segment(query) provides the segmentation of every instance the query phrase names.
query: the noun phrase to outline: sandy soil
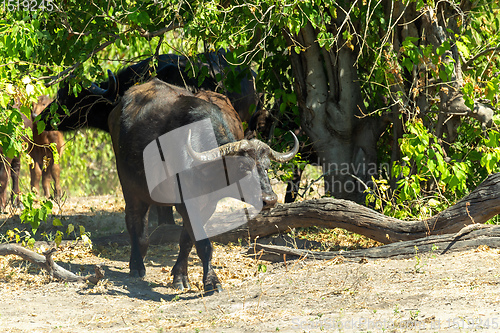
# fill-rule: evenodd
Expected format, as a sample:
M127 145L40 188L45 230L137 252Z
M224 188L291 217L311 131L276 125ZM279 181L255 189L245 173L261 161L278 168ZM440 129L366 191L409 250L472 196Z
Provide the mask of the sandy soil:
M246 247L216 245L213 262L225 288L221 294L205 296L201 293L201 262L191 253L190 278L194 288L187 292L179 292L172 288L170 271L177 255L177 244L151 246L147 259L147 276L143 279L129 278L128 273L128 247L114 246L97 246L91 251L87 248L69 245L62 247L55 257L56 261L75 273L88 274L96 263L104 263L106 278L97 285L52 281L45 273L13 256L0 258L0 327L2 332L319 332L343 331L402 332L416 330L439 331L494 331L500 328L499 250L483 247L470 251L442 255L426 254L404 259L346 262L339 258L327 261L309 260L303 259L273 263L245 256ZM63 210L64 224L86 225L87 230L102 234L124 231L123 202L117 197L95 197L68 202ZM1 232L15 223L12 218L2 226Z

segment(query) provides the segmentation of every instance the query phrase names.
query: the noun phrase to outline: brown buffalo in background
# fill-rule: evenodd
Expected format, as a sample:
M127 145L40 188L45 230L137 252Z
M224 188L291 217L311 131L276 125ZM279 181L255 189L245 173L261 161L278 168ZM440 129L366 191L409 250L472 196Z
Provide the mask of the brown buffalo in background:
M30 167L31 181L31 188L40 194L40 178L42 181L42 185L45 197L50 197L50 180L54 180L55 190L54 197L59 198L62 194L60 183L60 164L54 163L53 151L49 144L55 143L57 151L60 157L63 151L64 141L63 134L58 131L44 131L39 134L36 126L33 126L33 143L29 153L33 160L34 164ZM38 98L38 103L34 104L32 111L32 120L43 111L53 100L44 94Z

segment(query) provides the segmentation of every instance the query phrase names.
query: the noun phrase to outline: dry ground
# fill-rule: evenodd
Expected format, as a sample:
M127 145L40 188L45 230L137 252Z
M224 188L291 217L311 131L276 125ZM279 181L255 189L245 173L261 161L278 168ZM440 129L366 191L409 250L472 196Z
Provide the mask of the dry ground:
M225 288L222 293L204 297L198 289L201 285L201 266L194 252L191 256L190 275L194 290L182 293L173 289L169 273L177 254L177 244L151 246L147 259L147 276L143 280L128 277L128 247L112 246L95 246L92 251L85 247L63 246L55 257L57 262L74 272L89 273L95 263L104 263L107 278L96 286L80 283L63 283L51 280L45 273L13 256L0 258L0 331L5 332L318 332L344 331L403 332L413 330L443 331L452 329L458 331L495 330L500 327L499 251L483 247L470 251L443 255L417 254L413 258L354 262L345 262L340 258L328 261L308 260L303 259L273 263L245 256L246 247L216 245L213 262ZM63 224L86 225L87 230L92 231L92 237L117 232L124 232L123 200L113 197L75 198L63 206ZM15 219L11 218L0 228L1 233L15 226Z

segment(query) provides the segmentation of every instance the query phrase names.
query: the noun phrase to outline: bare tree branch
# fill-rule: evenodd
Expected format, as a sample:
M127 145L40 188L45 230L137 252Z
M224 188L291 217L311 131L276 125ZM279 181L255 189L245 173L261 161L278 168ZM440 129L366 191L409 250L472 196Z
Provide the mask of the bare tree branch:
M171 24L163 28L156 31L151 32L140 29L140 36L146 38L151 38L155 37L160 36L170 31L183 27L183 24L177 23L171 23Z
M16 244L0 244L0 255L16 255L30 262L39 266L44 269L53 277L60 280L70 282L81 282L88 281L95 284L104 277L104 272L98 264L95 268L95 274L86 276L78 276L53 262L52 255L58 250L54 248L47 251L42 255Z
M468 70L474 61L478 59L480 57L492 51L500 51L500 45L496 45L498 46L488 48L478 53L467 61L464 65L464 70Z

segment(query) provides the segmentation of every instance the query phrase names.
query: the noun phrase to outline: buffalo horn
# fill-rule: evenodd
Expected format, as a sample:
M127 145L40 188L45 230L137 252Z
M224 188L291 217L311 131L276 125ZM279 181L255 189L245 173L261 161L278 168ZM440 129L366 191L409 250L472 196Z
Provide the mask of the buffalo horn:
M194 159L200 162L209 162L214 160L220 157L225 156L232 155L240 150L243 143L248 142L247 140L241 140L236 142L228 143L217 148L215 148L205 152L197 152L192 148L191 139L191 132L189 129L187 144L187 149L190 156ZM299 149L299 142L295 134L291 132L294 139L294 147L290 151L283 153L278 152L272 149L266 144L260 141L257 141L260 147L264 147L269 149L269 155L271 159L277 162L284 163L290 160L295 156Z
M283 153L278 152L270 148L269 147L270 150L269 155L271 159L277 162L283 163L287 162L293 158L297 153L299 149L299 142L297 138L294 133L290 131L294 139L294 146L290 151Z
M203 152L197 152L193 149L191 141L191 129L188 133L187 144L187 150L189 155L195 160L201 162L208 162L213 161L220 157L230 155L239 150L240 149L241 141L234 142L228 143L219 147Z
M111 102L114 103L116 100L117 95L118 91L117 86L117 82L116 78L111 70L108 70L108 88L106 89L101 88L97 85L94 83L92 83L90 88L89 89L90 92L95 95L100 95L102 96Z
M88 90L93 94L96 95L102 95L106 94L107 91L105 89L101 88L97 85L94 83L93 82Z

